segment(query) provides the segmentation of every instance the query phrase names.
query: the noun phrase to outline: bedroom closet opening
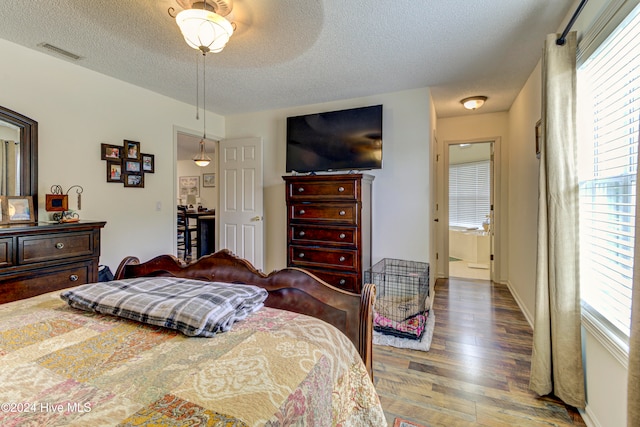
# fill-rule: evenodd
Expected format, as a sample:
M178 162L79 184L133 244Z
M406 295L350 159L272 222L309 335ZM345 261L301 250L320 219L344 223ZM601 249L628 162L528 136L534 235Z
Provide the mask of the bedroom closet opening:
M453 277L486 280L492 280L493 229L493 141L448 144L448 190L448 230L446 234L448 242L449 277Z

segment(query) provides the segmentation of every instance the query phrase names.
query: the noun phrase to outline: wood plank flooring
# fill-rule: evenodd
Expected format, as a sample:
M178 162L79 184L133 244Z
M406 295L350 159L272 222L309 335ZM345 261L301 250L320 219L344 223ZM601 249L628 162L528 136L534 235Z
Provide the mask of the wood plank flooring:
M390 426L397 416L432 427L480 426L533 426L586 426L576 410L551 397L540 398L528 389L532 343L532 330L506 286L485 281L468 279L437 280L433 310L436 323L430 351L426 352L374 345L374 381Z

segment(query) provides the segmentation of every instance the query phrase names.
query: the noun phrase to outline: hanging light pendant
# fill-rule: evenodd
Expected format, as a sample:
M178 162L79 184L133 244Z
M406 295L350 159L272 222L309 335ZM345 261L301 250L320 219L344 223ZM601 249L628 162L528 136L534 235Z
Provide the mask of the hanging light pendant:
M212 6L207 4L206 0L203 2L197 2L193 3L193 8L184 10L176 15L176 22L180 29L185 40L190 47L202 51L203 55L209 52L217 53L223 50L233 33L233 26L227 19L222 16L217 14Z
M204 138L200 140L200 149L199 153L195 156L194 155L193 160L197 166L203 167L207 166L211 162L211 158L206 154L205 149L205 142Z

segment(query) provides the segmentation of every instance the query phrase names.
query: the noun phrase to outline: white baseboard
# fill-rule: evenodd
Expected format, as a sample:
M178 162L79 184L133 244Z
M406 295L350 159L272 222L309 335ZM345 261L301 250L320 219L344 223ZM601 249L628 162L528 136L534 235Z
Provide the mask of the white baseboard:
M515 292L513 287L509 281L505 283L515 300L524 316L531 327L533 330L533 316L526 308L518 294Z
M583 420L587 426L588 427L602 427L602 426L593 415L593 414L590 410L590 408L588 404L584 410L579 409L579 412L583 419Z

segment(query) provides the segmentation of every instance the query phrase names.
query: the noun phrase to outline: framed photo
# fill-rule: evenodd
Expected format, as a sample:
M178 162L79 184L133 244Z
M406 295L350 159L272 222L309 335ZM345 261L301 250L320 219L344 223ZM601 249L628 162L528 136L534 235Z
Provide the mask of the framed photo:
M101 159L104 160L115 159L119 159L122 157L122 153L123 147L121 146L114 145L103 143L101 145Z
M131 187L144 188L144 174L143 174L124 173L126 174L123 174L123 179L124 187Z
M124 161L125 167L125 172L130 173L140 173L141 171L141 162L137 161L127 160Z
M204 173L203 176L203 181L202 186L205 187L215 187L215 173Z
M30 223L35 222L35 214L33 208L33 200L31 196L7 196L7 208L6 213L8 218L8 223Z
M106 172L106 182L122 182L122 161L107 161Z
M535 142L536 158L540 159L541 153L541 140L542 136L541 133L542 119L538 120L535 126Z
M199 176L184 176L179 178L179 197L182 198L187 196L192 195L199 197Z
M151 154L143 154L145 153L141 154L142 162L142 171L145 173L154 173L155 171L155 162L154 158L155 156Z
M124 140L124 147L125 151L122 157L123 159L136 160L140 161L140 142Z
M51 212L57 212L64 211L68 210L68 194L46 194L46 211Z

